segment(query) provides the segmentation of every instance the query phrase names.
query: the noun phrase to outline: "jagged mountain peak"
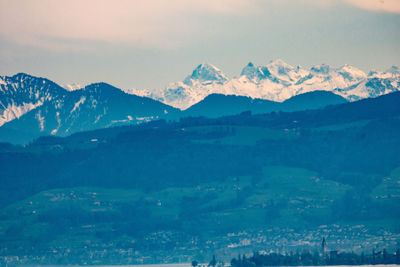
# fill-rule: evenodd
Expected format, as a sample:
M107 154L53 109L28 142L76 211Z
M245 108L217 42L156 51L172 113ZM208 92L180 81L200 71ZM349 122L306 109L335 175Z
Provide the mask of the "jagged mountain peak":
M365 74L365 72L358 68L348 64L346 64L342 66L337 69L338 71L342 71L353 72L353 73L356 72L360 73Z
M242 70L240 74L240 76L246 76L250 79L254 78L257 71L257 69L252 62L249 62Z
M250 62L245 66L248 67L254 67L254 64L251 62Z
M377 86L389 88L387 91L380 87L378 94L399 90L400 82L399 80L400 76L398 67L393 67L387 72L378 72L369 76L363 71L353 66L347 64L337 68L326 64L316 65L308 69L303 68L300 66L291 66L281 59L276 59L265 65L258 66L249 61L240 72L240 76L230 79L223 75L222 71L210 64L201 64L182 82L173 83L163 90L156 90L147 95L157 100L181 109L186 109L192 105L202 100L208 95L215 93L226 95L238 95L277 101L283 101L293 96L317 90L331 91L340 95L351 101L377 95L372 87ZM379 82L370 83L369 79L380 79Z
M311 72L323 74L327 74L331 71L331 67L329 65L325 64L321 64L319 65L315 65L311 67Z
M281 59L277 59L270 61L270 63L266 66L270 69L278 68L280 70L291 70L295 69L295 68L287 63Z
M266 78L270 76L271 74L267 66L256 66L251 62L249 62L242 70L240 74L240 76L244 76L248 78L250 80L256 79L261 80Z
M343 78L351 81L355 81L365 79L367 76L367 74L363 71L353 66L346 64L345 65L337 69L337 71Z
M198 65L194 70L191 75L188 76L184 81L185 84L192 84L192 81L196 80L200 82L213 82L222 83L228 80L228 79L224 73L218 68L208 63L205 63Z
M279 58L276 59L272 60L269 63L269 65L275 65L288 66L293 67L291 66L283 60Z
M277 59L275 60L270 62L266 67L273 76L278 79L284 81L288 82L289 81L293 81L298 78L298 74L303 74L300 76L304 76L304 74L300 68L296 68L288 64L282 60L281 59Z

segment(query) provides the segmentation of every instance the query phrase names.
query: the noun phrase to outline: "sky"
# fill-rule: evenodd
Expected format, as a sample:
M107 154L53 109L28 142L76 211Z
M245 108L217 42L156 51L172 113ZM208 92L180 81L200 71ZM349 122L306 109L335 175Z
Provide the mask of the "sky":
M394 65L400 65L400 0L166 0L0 0L0 75L11 75L21 72L48 78L60 84L71 83L88 83L104 81L120 88L152 89L166 87L168 83L183 80L199 63L210 63L221 69L230 77L237 76L245 65L250 61L260 66L278 58L294 66L309 67L323 63L338 67L347 64L353 65L367 72L372 69L384 70Z

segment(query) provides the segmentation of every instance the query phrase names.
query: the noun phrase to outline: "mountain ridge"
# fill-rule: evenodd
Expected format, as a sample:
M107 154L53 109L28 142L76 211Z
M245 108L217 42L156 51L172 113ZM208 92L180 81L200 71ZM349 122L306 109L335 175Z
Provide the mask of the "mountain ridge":
M286 63L282 59L277 59L266 65L255 66L251 61L243 68L238 77L228 78L219 68L207 63L200 64L194 71L181 82L172 83L162 89L151 90L145 89L127 89L126 92L152 98L180 109L184 110L199 102L209 95L214 94L237 95L281 102L293 96L303 93L319 90L331 91L351 101L377 96L400 90L400 72L398 67L394 66L385 72L371 71L367 74L361 70L348 64L335 68L325 64L312 66L308 70L300 66L294 67ZM206 69L211 72L209 80L204 77L197 79L193 74L199 69Z
M273 112L290 112L304 110L310 110L323 108L329 105L334 105L348 102L345 98L328 91L314 91L294 96L282 102L253 98L246 96L227 95L219 94L209 94L206 98L183 111L184 116L205 116L211 118L215 118L223 116L233 115L248 111L252 112L252 114L265 114Z
M2 102L8 101L20 103L28 103L30 108L7 121L0 128L0 142L27 143L40 136L48 135L59 136L66 136L77 132L123 125L136 124L153 120L164 119L173 120L189 116L206 116L212 118L237 114L250 110L253 114L268 113L275 111L291 111L320 108L330 105L342 103L346 100L330 92L315 92L307 93L315 97L308 97L300 107L297 99L284 103L233 95L215 94L210 95L186 111L181 111L150 98L129 94L118 88L103 82L91 84L81 89L69 91L48 80L24 74L19 74L11 77L13 81L12 86L16 88L19 94L10 96L4 95L0 98ZM220 71L202 66L192 75L196 77L200 76L209 77L210 73ZM224 79L222 75L216 75L216 79ZM22 88L28 90L27 94ZM19 109L14 107L14 112Z
M156 97L154 92L138 92L134 95L132 91L120 89L103 82L89 84L83 88L67 89L48 79L34 76L24 73L18 73L12 76L0 76L0 140L24 142L42 135L53 135L62 136L81 131L128 124L135 124L158 119L175 119L186 116L202 116L215 117L232 115L247 111L258 113L269 113L273 111L292 111L322 108L326 106L365 98L374 97L398 91L400 84L400 69L394 66L386 72L371 71L368 75L354 67L347 65L334 69L327 65L316 65L308 71L299 66L293 67L280 60L276 60L265 66L256 66L250 62L244 67L239 78L230 79L219 69L207 63L200 64L183 82L175 83L176 87L172 87L163 91L163 95ZM184 112L172 106L183 106L194 102ZM319 84L321 88L314 88L315 84ZM339 84L343 89L338 89Z
M121 90L106 83L97 83L89 85L82 89L69 91L46 79L36 77L25 74L19 74L5 78L6 84L1 85L0 98L1 125L0 130L0 139L4 141L18 140L26 142L42 135L53 135L64 136L75 132L93 129L102 128L124 124L136 124L165 117L167 113L174 113L176 109L152 99L128 94Z

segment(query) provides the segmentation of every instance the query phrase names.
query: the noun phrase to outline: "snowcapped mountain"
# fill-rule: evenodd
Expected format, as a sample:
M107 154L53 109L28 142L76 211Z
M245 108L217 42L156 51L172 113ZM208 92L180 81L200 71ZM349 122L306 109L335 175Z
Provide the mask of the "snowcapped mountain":
M350 101L379 96L400 90L400 68L395 66L384 72L374 70L367 74L353 66L345 65L339 68L333 68L328 65L317 65L307 69L298 66L294 67L280 60L275 60L266 65L259 66L249 63L244 67L238 77L229 78L219 69L209 64L201 64L188 76L183 81L169 84L165 89L151 90L132 89L123 91L104 83L91 84L83 88L79 85L66 85L62 87L47 79L20 73L13 76L0 76L0 142L17 133L26 132L29 138L45 134L64 135L80 131L95 129L124 124L133 124L160 118L175 119L182 115L176 108L187 109L210 95L216 94L249 97L247 98L283 102L292 97L315 91L325 91L333 93ZM231 110L239 111L253 102L245 98L240 99L213 97L198 107L212 107L208 110L215 110L225 103L227 113ZM313 100L310 100L301 108L310 108ZM238 103L235 107L230 108L231 103ZM259 105L265 111L266 104ZM27 140L24 136L20 139Z
M55 135L64 136L75 132L102 128L125 124L135 124L163 117L176 111L175 109L152 99L128 94L119 89L105 83L95 83L78 90L69 91L46 79L36 77L21 73L10 77L1 77L0 92L0 140L7 141L16 133L20 134L27 133L21 139L28 140L41 135Z
M172 83L165 89L154 90L156 91L132 89L125 91L128 93L152 98L172 106L185 109L202 100L207 96L214 93L226 94L230 94L230 92L225 90L225 85L229 80L221 70L209 64L200 64L192 73L181 82Z
M318 90L330 91L342 96L351 101L370 97L374 97L391 92L398 91L400 87L400 75L399 67L394 66L385 72L372 71L368 75L358 68L349 65L345 65L339 68L333 68L328 65L316 65L309 69L305 69L299 66L294 67L279 59L262 66L256 66L250 62L243 69L238 77L230 79L219 69L209 64L201 64L186 78L182 82L172 83L164 89L154 91L133 89L126 92L149 97L178 108L185 109L200 101L210 94L238 95L281 102L293 96Z
M0 126L7 122L20 117L26 113L42 105L48 101L54 101L56 98L62 100L68 92L48 79L34 77L23 73L19 73L11 77L4 76L0 76Z

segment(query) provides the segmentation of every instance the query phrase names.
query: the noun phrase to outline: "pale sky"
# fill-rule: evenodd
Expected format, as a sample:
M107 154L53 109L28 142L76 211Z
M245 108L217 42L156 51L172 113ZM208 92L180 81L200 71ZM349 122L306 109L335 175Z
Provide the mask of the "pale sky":
M400 0L184 0L0 0L0 75L11 75L22 72L49 78L59 83L87 83L104 81L121 88L154 88L165 87L168 83L182 80L200 63L208 62L220 68L230 77L237 76L249 60L257 64L266 64L271 60L279 58L294 66L299 65L306 67L323 63L338 67L347 63L368 71L372 69L384 70L394 65L400 65Z

